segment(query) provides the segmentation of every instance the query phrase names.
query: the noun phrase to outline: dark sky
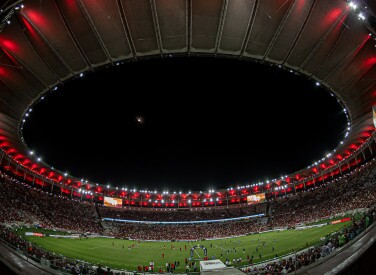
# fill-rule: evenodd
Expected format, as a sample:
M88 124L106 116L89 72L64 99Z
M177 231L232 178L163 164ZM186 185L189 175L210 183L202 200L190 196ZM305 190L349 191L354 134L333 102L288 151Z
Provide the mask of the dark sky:
M24 137L29 147L47 163L71 175L114 186L143 189L148 188L175 190L206 190L210 188L225 188L239 184L243 185L277 177L300 169L316 161L338 145L345 131L346 119L336 99L307 79L271 66L257 64L247 61L213 58L195 58L191 57L144 60L125 64L87 74L82 78L66 83L35 106L24 127ZM136 116L143 116L144 124L137 123Z

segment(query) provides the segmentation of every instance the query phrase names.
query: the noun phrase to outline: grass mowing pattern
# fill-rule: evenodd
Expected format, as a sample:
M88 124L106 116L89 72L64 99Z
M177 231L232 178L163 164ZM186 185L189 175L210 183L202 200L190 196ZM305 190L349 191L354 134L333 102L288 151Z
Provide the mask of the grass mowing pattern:
M190 258L190 251L191 247L197 244L203 245L207 248L209 257L214 256L221 259L224 262L227 257L230 260L241 257L243 262L238 265L243 265L247 264L247 253L251 257L253 252L254 258L253 263L255 263L279 256L289 253L294 249L300 250L306 247L306 244L312 245L318 242L320 238L337 231L352 223L350 222L340 224L328 225L318 228L313 228L302 230L288 230L279 232L271 232L227 239L192 242L141 242L117 239L98 238L88 239L57 239L49 237L42 238L36 237L22 237L45 249L68 257L82 260L104 266L108 266L114 269L136 270L138 265L148 265L150 261L155 261L155 270L158 271L160 267L164 270L166 262L180 261L180 267L177 267L176 271L185 272L185 258ZM194 258L204 258L203 250L196 248ZM223 247L225 250L222 257L220 256ZM132 244L136 244L134 248L128 249ZM261 246L256 253L256 251L259 242ZM266 243L266 247L262 246L264 240ZM234 247L237 253L232 252ZM259 257L260 252L262 256L261 260ZM275 250L271 251L274 245ZM226 250L230 250L229 255ZM161 257L164 252L164 258Z

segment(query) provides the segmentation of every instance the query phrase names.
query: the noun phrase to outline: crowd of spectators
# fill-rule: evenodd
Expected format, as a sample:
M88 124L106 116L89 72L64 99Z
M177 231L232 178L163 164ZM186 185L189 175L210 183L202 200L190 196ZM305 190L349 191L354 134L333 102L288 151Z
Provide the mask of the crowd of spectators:
M94 204L73 200L68 197L59 196L46 192L41 191L41 189L31 187L5 174L0 174L0 210L2 214L0 216L0 223L15 224L24 224L37 225L44 228L50 228L81 232L102 233L102 228L99 219L96 215Z
M52 222L44 215L40 211L37 205L30 199L30 195L26 187L20 183L16 180L3 174L0 174L0 223L17 223L34 224L38 224L44 227L49 227L53 226Z
M43 192L39 190L29 189L30 193L34 201L43 212L52 221L54 228L72 231L81 232L101 233L102 229L99 218L97 217L94 204L87 202L82 202L71 199L65 196L63 197L54 195L47 192Z
M42 227L81 232L103 233L102 225L99 218L115 218L142 221L192 221L209 220L248 216L261 211L266 212L266 204L239 207L202 209L169 210L153 209L119 209L100 206L96 207L92 202L84 202L72 199L66 196L59 196L25 184L5 174L0 174L0 211L5 214L0 216L0 223L11 223L20 222L28 224L38 224ZM376 172L375 165L368 165L353 172L349 175L308 192L303 192L283 198L277 198L270 201L272 213L268 222L268 228L292 227L299 223L310 222L332 216L345 211L361 208L366 208L376 203ZM228 236L241 235L254 231L266 229L265 225L260 225L260 219L224 223L224 222L201 225L191 224L182 226L176 225L151 225L127 223L123 224L113 223L108 223L107 234L124 238L139 239L190 239L219 238Z
M266 209L266 203L259 205L252 205L240 207L233 207L229 208L225 207L210 208L205 208L197 210L193 209L143 209L145 210L130 208L121 209L105 207L99 207L99 211L102 218L108 218L143 221L190 221L209 220L224 219L248 216L256 214L265 213Z
M0 216L0 222L20 222L40 225L47 228L55 228L74 231L85 232L101 233L102 229L94 203L73 200L68 197L44 192L37 188L33 188L15 179L4 174L0 174L0 211L5 214ZM363 167L361 172L355 170L349 175L308 192L303 192L283 198L271 200L272 213L268 226L273 228L284 227L291 227L299 223L309 222L335 215L344 211L368 207L376 203L376 186L375 182L376 174L375 164ZM119 209L100 206L97 209L102 218L115 218L142 221L192 221L222 219L252 215L260 211L266 212L266 203L257 206L253 206L222 208L224 207L196 210L192 209L164 211L160 209L137 210L133 209ZM133 228L143 226L139 225L125 224L122 233L123 238L129 232L129 237L139 236L143 233L132 234ZM210 226L227 227L222 222ZM178 232L178 226L172 226L173 230L163 230ZM143 231L149 232L152 226L147 225ZM141 236L153 236L152 231ZM203 234L197 233L196 239L200 239ZM190 225L198 230L200 226ZM253 230L251 226L246 233ZM225 232L226 230L218 230L218 232ZM194 232L194 228L188 232ZM238 232L244 232L240 228ZM221 233L216 233L222 237Z
M306 223L330 217L346 211L362 208L368 208L376 203L376 168L374 164L368 165L354 171L349 176L344 176L337 180L324 186L320 187L308 192L299 193L290 197L275 200L272 204L272 217L269 222L270 227L292 227L299 223Z

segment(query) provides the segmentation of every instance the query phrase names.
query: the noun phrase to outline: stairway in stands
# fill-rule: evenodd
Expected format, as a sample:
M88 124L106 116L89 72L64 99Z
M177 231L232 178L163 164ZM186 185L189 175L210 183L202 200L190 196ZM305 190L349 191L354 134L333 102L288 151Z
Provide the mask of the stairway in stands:
M104 225L106 224L102 222L102 217L101 217L99 209L97 204L93 204L95 205L94 207L95 211L94 211L96 215L99 220L99 223L102 228L104 229L108 228Z
M269 202L267 202L266 211L266 215L268 218L267 224L268 222L269 224L272 214L272 204Z

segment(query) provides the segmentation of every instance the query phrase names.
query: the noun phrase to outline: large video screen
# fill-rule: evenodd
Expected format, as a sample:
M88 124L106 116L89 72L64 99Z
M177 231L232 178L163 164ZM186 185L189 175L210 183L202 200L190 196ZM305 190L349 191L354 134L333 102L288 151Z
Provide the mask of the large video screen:
M376 128L376 105L374 106L373 107L373 121Z
M256 204L261 203L265 201L265 193L258 193L260 194L255 194L247 196L247 202L249 205L254 204Z
M122 199L120 198L104 197L104 206L120 208L122 207Z

